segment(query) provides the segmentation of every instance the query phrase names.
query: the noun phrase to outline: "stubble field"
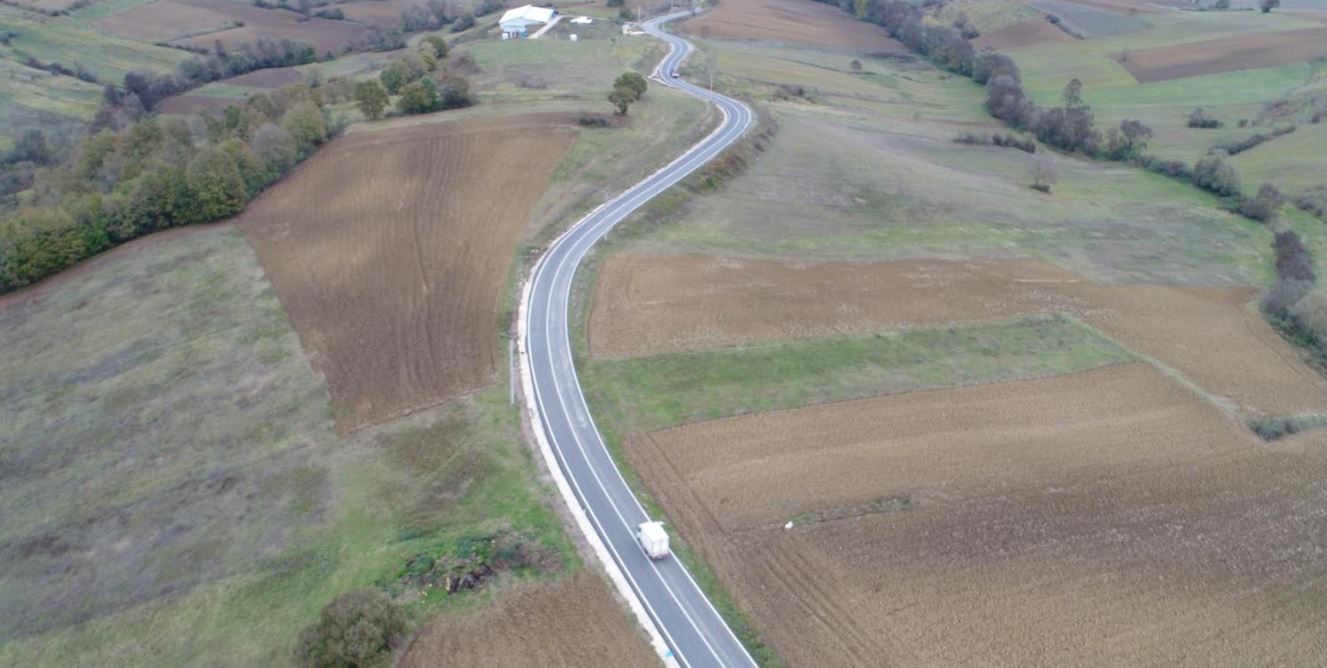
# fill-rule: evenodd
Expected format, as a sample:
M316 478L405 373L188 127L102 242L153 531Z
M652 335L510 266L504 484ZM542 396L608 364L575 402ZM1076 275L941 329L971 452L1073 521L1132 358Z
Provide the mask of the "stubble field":
M507 363L496 334L501 303L517 240L524 234L532 206L544 192L550 175L577 133L567 116L532 116L418 125L349 135L324 148L291 176L251 205L238 223L256 249L315 364L328 379L339 429L351 430L438 403L446 397L476 389Z
M1130 51L1121 64L1140 82L1155 82L1223 72L1302 63L1327 56L1327 29L1312 29L1267 33L1244 34L1193 43L1134 50Z

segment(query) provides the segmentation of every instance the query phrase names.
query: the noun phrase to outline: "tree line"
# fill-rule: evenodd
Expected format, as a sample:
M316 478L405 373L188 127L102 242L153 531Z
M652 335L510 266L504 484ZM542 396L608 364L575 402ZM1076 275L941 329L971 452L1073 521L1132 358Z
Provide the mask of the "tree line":
M369 120L376 120L385 114L393 95L398 96L395 104L397 112L405 115L425 113L468 106L472 101L469 95L469 82L456 68L450 67L447 58L449 51L446 43L440 36L432 35L422 40L417 50L389 62L376 80L364 80L355 85L353 95L359 109Z
M230 106L220 116L206 112L190 118L145 118L118 130L105 128L82 139L63 163L37 170L19 209L0 220L0 293L27 285L118 244L165 228L219 220L238 213L254 196L315 150L330 134L322 108L328 95L344 95L344 87L295 84L268 94L254 94L241 106Z

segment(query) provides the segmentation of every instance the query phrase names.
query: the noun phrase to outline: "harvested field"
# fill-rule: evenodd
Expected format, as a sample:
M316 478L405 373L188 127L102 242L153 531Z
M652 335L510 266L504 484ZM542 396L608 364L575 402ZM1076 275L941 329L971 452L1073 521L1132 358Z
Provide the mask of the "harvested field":
M326 374L340 430L351 430L438 403L446 397L477 388L507 361L495 335L502 298L517 241L525 230L530 209L548 185L548 178L576 133L570 117L528 116L435 123L348 135L332 143L251 206L238 223L255 248L316 367Z
M854 20L851 16L829 5L801 0L726 0L714 9L682 24L682 31L690 34L727 39L754 40L822 46L840 49L870 51L907 51L904 46L891 38L878 26Z
M1301 63L1327 56L1327 28L1314 28L1303 30L1251 33L1191 43L1129 51L1128 57L1120 63L1140 82L1152 82L1191 77L1215 73Z
M978 48L1008 49L1050 42L1074 42L1074 38L1041 17L1015 23L993 31L984 32L972 43Z
M311 44L320 54L367 40L370 31L369 26L350 22L317 18L305 20L295 11L280 9L265 9L245 3L202 0L158 0L96 20L96 25L112 34L147 41L171 41L176 45L211 49L218 40L228 47L255 42L258 38L277 39L286 38Z
M398 664L399 668L424 668L486 665L516 667L646 666L659 663L643 634L603 578L596 572L581 570L576 576L555 582L519 584L502 594L493 605L463 614L443 614L420 630Z
M402 12L412 7L427 4L418 0L352 0L354 1L337 4L335 8L340 9L348 20L374 24L387 28L400 29L402 21Z
M1145 284L1113 285L1093 282L1049 264L1033 260L834 262L805 262L622 253L607 259L596 286L589 328L590 354L600 357L642 356L681 350L709 349L748 343L984 321L1047 310L1069 311L1108 335L1112 340L1177 372L1222 403L1252 415L1327 412L1327 383L1248 305L1257 295L1252 288L1198 288Z
M235 27L236 18L226 13L226 3L214 3L210 6L180 2L173 0L157 0L155 1L97 19L91 23L100 29L115 36L152 42L167 41L192 35L217 32Z
M302 72L294 67L284 67L258 70L238 76L220 80L219 83L223 83L253 87L274 89L293 84L303 83L305 78Z
M1327 442L1309 438L1266 447L1219 411L1148 365L1131 363L1054 378L910 394L746 416L670 429L628 440L627 455L677 530L702 556L788 666L1115 665L1247 665L1270 660L1287 665L1308 665L1327 648L1322 598L1327 592L1327 557L1318 526L1327 506L1319 481L1327 474Z
M244 99L193 94L184 94L170 97L162 101L156 108L161 114L177 114L184 115L198 113L206 110L216 113L223 112L228 106L240 106L244 105Z

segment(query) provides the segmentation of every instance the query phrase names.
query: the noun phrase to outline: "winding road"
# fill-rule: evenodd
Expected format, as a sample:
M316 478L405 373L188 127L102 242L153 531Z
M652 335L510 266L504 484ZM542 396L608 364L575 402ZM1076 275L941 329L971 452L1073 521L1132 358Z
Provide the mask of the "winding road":
M718 155L746 132L754 118L747 105L670 76L693 50L690 42L662 30L663 23L690 15L682 12L654 18L642 25L648 33L666 42L671 49L650 78L715 105L722 114L722 122L714 131L674 161L587 215L551 244L535 266L522 294L519 342L523 388L540 447L557 482L581 528L635 612L649 630L663 658L691 667L718 666L755 666L755 662L678 559L648 560L633 537L636 524L650 519L616 467L590 414L575 369L568 325L568 311L574 275L591 248L625 217Z

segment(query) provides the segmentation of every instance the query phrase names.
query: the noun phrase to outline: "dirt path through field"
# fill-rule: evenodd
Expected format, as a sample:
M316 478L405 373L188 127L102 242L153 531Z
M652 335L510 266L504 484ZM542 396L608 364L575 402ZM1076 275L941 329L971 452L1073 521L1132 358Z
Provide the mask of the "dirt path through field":
M502 295L519 238L526 227L531 207L548 186L548 178L577 132L563 116L527 116L513 118L473 119L351 134L335 141L249 207L238 223L256 250L316 367L324 373L331 389L339 430L352 430L435 404L446 398L478 387L507 362L496 337Z

